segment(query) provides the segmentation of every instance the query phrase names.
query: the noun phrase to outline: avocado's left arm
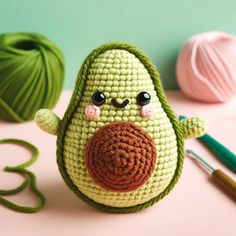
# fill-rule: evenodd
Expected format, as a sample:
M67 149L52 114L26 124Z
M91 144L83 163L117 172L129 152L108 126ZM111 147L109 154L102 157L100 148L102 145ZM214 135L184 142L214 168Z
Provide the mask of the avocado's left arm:
M196 117L190 117L192 118L187 118L183 120L180 121L180 125L182 129L184 139L196 138L201 136L205 134L206 132L207 126L207 122L204 120L200 118Z
M59 117L54 113L51 110L47 109L41 109L36 112L34 119L38 126L44 131L50 134L57 135L59 128L60 123L61 121Z

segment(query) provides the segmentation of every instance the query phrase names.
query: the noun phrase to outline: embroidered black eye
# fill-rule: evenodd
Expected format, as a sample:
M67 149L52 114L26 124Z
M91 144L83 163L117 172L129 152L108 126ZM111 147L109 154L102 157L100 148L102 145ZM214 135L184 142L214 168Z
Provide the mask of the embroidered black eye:
M98 91L94 93L91 98L93 104L97 106L100 106L104 104L106 100L106 99L105 95L101 92Z
M149 93L147 92L140 92L137 96L136 98L137 102L140 106L144 106L150 103L151 97Z

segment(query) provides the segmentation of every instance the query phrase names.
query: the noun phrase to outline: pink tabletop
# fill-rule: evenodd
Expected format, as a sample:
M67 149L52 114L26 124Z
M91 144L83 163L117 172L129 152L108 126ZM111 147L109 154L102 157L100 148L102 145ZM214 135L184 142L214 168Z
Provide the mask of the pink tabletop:
M48 135L37 128L34 122L30 122L23 124L13 124L0 122L0 138L13 137L28 140L37 146L40 151L40 156L37 162L30 168L37 176L38 187L45 195L47 201L45 206L39 213L31 214L17 213L0 206L0 235L42 235L91 235L102 236L111 235L115 236L128 235L156 235L160 236L175 235L181 236L208 235L231 236L236 235L236 203L210 181L208 175L191 160L186 158L183 173L177 185L169 195L152 207L140 212L122 215L110 214L98 211L83 202L72 193L63 182L56 165L56 137ZM170 90L167 95L176 114L197 115L207 118L209 122L209 133L236 153L236 100L226 104L216 105L207 105L190 101L179 92ZM22 162L30 157L30 153L19 147L8 144L0 145L0 168ZM205 158L213 167L221 168L232 177L236 179L236 175L223 166L211 153L196 140L186 141L186 147L193 149ZM12 188L22 182L22 178L17 175L0 171L0 188ZM36 203L36 197L26 190L16 196L8 198L18 203L32 205ZM55 111L58 115L62 117L72 92L64 91Z

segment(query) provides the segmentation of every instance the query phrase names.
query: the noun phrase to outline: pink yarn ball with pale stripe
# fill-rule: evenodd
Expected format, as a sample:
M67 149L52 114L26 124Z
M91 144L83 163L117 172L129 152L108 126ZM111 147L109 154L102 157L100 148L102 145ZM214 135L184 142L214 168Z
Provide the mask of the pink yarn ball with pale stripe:
M178 84L183 92L188 96L196 100L204 102L225 102L231 99L236 93L236 36L231 35L221 32L210 32L204 33L192 37L185 43L180 52L177 62L176 72Z

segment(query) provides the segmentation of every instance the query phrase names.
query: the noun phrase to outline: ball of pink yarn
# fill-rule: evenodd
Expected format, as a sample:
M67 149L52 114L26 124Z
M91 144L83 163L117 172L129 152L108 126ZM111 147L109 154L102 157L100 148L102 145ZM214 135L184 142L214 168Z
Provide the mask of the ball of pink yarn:
M236 36L231 35L221 32L207 32L192 37L185 43L180 52L177 62L176 72L178 84L183 92L188 96L196 100L204 102L225 102L232 98L236 93Z

